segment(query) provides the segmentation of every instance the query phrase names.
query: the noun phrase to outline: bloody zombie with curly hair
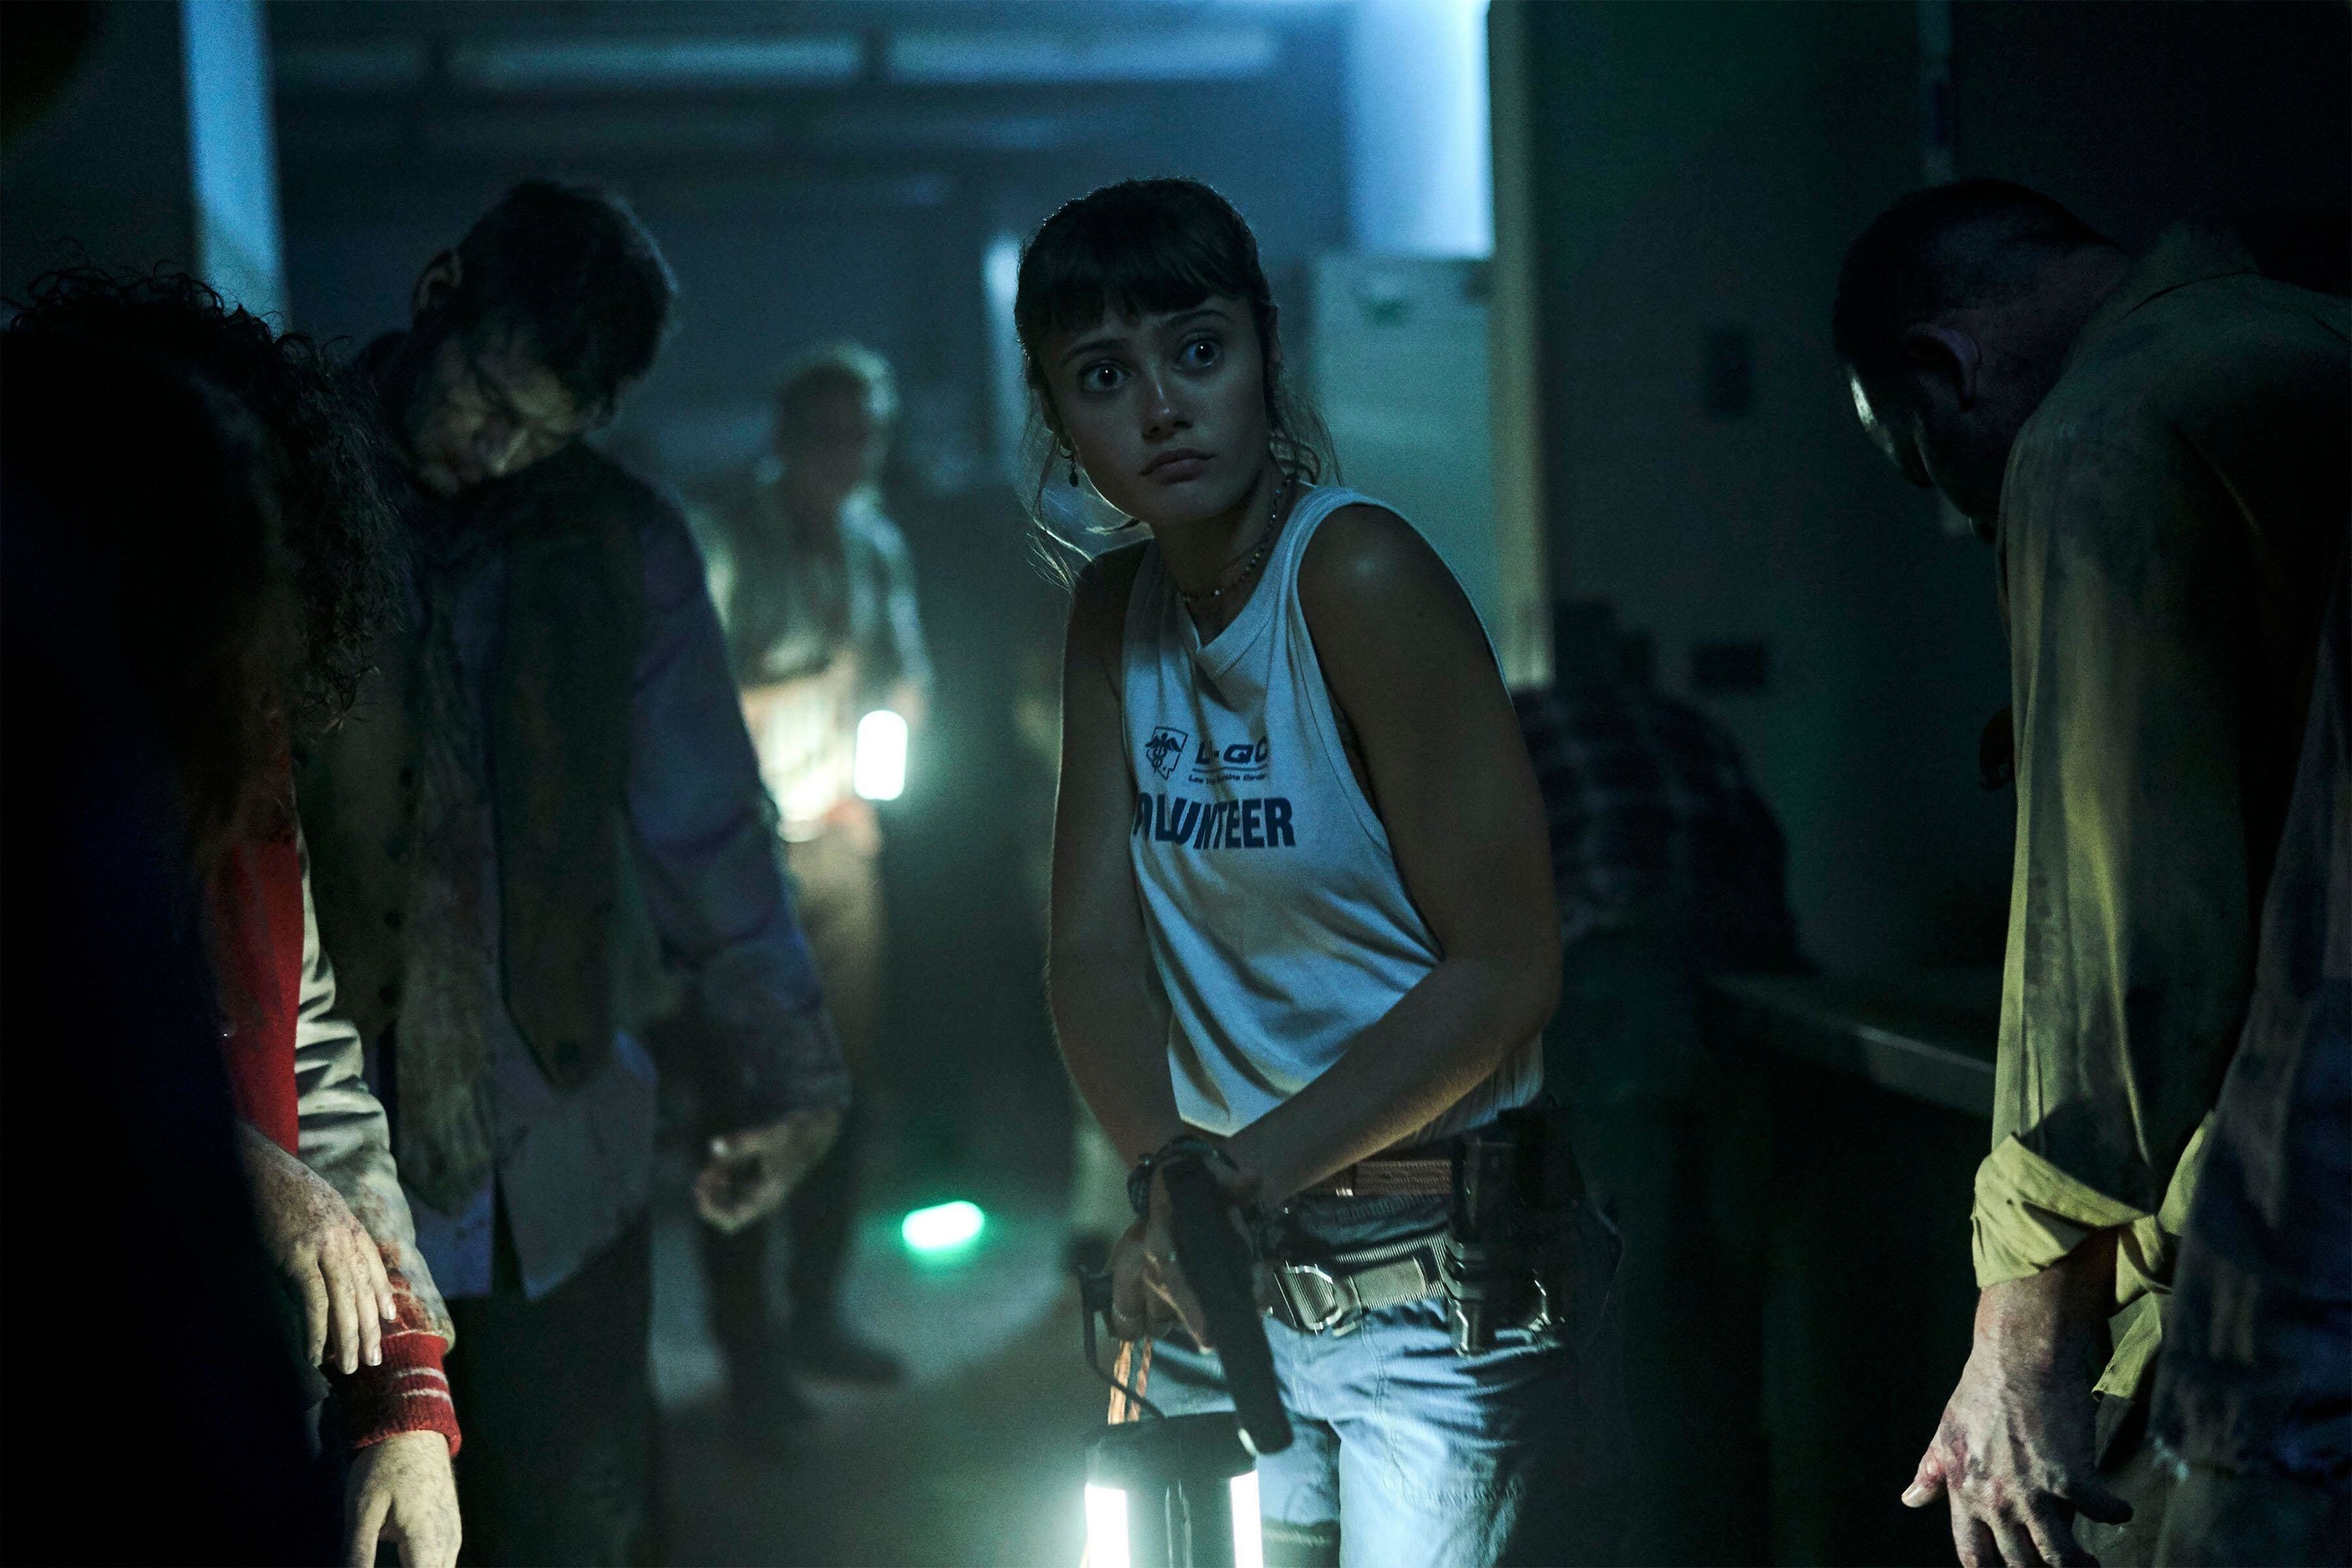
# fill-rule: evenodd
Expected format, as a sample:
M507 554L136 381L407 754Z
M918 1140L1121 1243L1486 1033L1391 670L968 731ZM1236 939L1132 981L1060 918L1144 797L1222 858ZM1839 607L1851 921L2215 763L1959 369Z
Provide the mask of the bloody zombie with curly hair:
M368 647L394 604L390 512L363 417L308 342L279 335L193 278L84 269L44 277L0 339L0 443L7 510L61 522L62 546L96 609L82 636L126 675L129 699L150 711L180 785L243 1162L259 1237L300 1310L310 1360L334 1377L341 1429L353 1447L347 1488L350 1557L373 1561L380 1539L401 1540L406 1562L447 1568L459 1535L451 1458L459 1437L441 1363L449 1328L391 1155L386 1115L365 1081L361 1038L337 1003L334 972L319 942L294 806L290 742L329 726L354 700Z
M135 272L81 267L47 274L33 283L9 332L57 331L152 354L232 399L263 445L283 543L291 559L294 615L277 699L295 733L314 732L339 721L355 700L374 645L398 611L400 532L389 497L384 457L370 414L348 395L321 349L302 334L275 332L262 318L227 303L204 281L175 271ZM133 521L133 528L159 530L173 526L168 514Z

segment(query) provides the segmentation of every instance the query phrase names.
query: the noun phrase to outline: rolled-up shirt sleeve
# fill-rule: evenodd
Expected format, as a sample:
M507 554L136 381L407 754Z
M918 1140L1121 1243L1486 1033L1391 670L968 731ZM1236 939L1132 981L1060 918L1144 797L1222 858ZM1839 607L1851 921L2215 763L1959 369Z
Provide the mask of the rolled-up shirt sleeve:
M723 1115L750 1127L797 1111L842 1108L850 1100L848 1074L789 890L772 805L761 784L701 562L683 519L665 507L642 526L645 622L635 675L626 806L651 921L667 964L682 976L704 1022L704 1058L693 1065Z

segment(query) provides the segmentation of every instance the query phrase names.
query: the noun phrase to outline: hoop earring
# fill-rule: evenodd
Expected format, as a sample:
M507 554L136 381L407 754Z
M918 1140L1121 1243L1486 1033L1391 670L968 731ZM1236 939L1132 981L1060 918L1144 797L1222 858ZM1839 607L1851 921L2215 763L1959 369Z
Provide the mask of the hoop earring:
M1075 489L1078 488L1080 482L1074 447L1067 455L1067 482L1070 488Z

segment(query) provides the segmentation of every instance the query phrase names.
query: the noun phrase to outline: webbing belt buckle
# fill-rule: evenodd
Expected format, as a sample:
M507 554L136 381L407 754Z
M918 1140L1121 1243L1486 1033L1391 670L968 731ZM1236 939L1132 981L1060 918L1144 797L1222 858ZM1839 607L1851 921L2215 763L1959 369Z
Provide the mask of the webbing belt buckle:
M1292 1329L1313 1335L1329 1331L1348 1319L1355 1293L1348 1281L1316 1263L1283 1263L1273 1269L1283 1310L1277 1315Z

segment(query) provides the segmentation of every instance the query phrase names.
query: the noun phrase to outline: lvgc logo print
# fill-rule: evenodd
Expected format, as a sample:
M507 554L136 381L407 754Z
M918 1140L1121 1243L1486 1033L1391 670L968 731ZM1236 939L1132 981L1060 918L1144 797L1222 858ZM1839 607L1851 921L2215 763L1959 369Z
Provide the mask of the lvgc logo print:
M1167 726L1157 727L1144 748L1145 758L1155 773L1163 780L1171 778L1184 754L1190 738L1187 732Z

